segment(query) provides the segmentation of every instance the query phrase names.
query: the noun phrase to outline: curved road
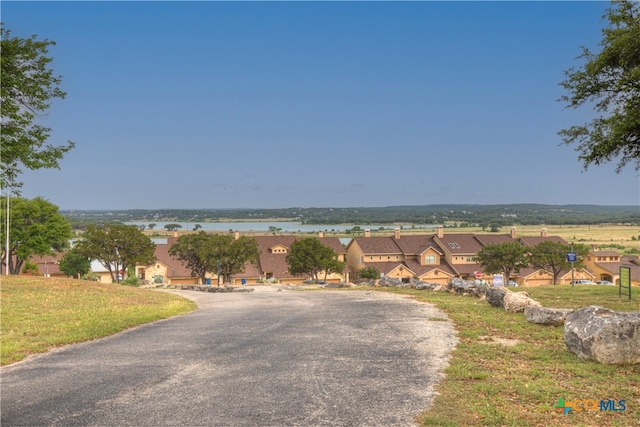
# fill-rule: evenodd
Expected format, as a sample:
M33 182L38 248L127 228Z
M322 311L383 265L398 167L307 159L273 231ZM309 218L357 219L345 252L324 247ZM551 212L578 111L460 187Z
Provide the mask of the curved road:
M263 286L250 293L206 293L190 291L175 292L199 303L199 309L190 314L137 327L104 339L64 347L1 369L1 425L120 426L308 426L370 426L411 425L415 415L428 408L434 395L433 387L438 381L456 342L454 329L444 314L429 305L390 294L360 291L346 292L320 292L276 291L275 287Z

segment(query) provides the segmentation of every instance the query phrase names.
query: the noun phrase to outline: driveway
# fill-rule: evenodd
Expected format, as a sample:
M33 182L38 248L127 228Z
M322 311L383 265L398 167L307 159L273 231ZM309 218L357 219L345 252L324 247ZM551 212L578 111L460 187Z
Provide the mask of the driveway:
M414 416L429 408L434 396L434 386L440 379L456 340L453 327L444 314L433 307L404 297L367 291L333 291L303 292L260 285L251 293L207 293L191 291L174 291L180 295L195 300L200 308L190 314L137 327L104 339L64 347L1 369L1 426L29 425L174 426L372 426L412 425Z

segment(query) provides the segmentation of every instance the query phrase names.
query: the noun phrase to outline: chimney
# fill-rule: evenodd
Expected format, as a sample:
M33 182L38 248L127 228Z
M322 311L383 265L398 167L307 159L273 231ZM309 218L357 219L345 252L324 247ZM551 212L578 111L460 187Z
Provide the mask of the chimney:
M439 238L443 238L444 236L444 230L442 225L439 225L437 228L437 237Z
M541 231L540 236L543 237L547 237L547 229L545 228L544 227Z
M237 230L234 234L234 240L239 240L240 236L239 230L238 232Z
M364 236L368 238L369 237L371 237L371 233L370 229L365 229L364 234Z
M394 233L394 237L396 240L400 239L400 230L399 228L395 228Z
M173 232L173 237L176 238L178 237L178 232L176 231Z
M516 227L512 227L511 230L511 237L512 239L516 239L517 237Z
M318 231L318 236L319 238L323 238L324 236L324 234L321 230L319 233Z

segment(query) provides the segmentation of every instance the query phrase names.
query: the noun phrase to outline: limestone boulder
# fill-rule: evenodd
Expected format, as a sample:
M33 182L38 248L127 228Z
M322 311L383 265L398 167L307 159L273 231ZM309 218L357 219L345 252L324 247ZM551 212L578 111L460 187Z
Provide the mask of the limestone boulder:
M478 282L474 281L470 281L459 278L453 278L447 286L448 291L452 293L456 293L466 295L472 295L480 297L484 295L487 290L487 286Z
M564 337L567 347L580 358L594 360L604 364L640 364L640 312L617 312L598 306L591 306L576 310L566 317L564 329Z
M504 309L508 312L523 312L526 306L536 306L541 307L541 304L530 297L527 292L506 292L504 298Z
M380 278L378 282L378 286L388 287L395 286L407 286L403 284L401 279L394 278L390 278L385 276L381 278Z
M492 287L488 287L486 291L486 301L493 307L504 308L504 299L506 294L512 292L508 289L503 287Z
M411 286L418 290L433 290L438 286L439 286L437 283L425 282L415 279L412 278L410 282Z
M560 325L564 324L566 317L574 311L571 309L565 309L542 307L534 305L529 305L524 307L524 315L526 320L532 323L547 325Z

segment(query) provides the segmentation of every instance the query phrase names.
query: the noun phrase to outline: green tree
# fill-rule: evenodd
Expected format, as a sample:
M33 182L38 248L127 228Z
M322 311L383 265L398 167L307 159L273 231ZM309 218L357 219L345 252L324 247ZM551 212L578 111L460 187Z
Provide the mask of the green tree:
M169 254L184 262L194 276L199 277L203 284L206 280L207 272L217 272L219 267L220 275L224 283L229 283L233 275L243 272L247 263L258 264L258 249L256 240L246 236L242 236L237 239L228 234L210 234L202 231L198 233L180 236L177 241L169 250Z
M6 266L7 254L9 257L9 274L19 274L24 263L34 256L52 255L57 251L61 251L67 248L69 240L72 236L72 229L66 219L60 214L57 206L39 197L31 200L20 198L11 198L10 213L9 246L7 251L6 242L6 230L4 226L0 232L0 237L2 249L2 267ZM6 197L0 211L0 217L6 218Z
M179 224L173 223L169 223L171 224L167 224L163 227L168 231L175 231L183 227Z
M205 283L207 272L215 270L216 259L215 258L215 248L212 236L203 231L199 233L180 236L177 241L169 249L169 254L174 257L184 262L185 266L190 269L193 276L200 278L201 283Z
M330 271L337 272L343 271L344 267L344 263L337 261L337 256L333 249L324 245L316 238L311 237L296 241L291 246L290 251L285 259L291 274L297 275L302 274L306 274L314 280L319 281L318 274L323 271L325 272L325 278Z
M567 254L570 250L570 247L559 242L548 241L544 241L535 246L531 252L531 264L536 268L540 268L552 272L553 276L553 285L557 284L558 277L561 272L570 268L570 265L567 261Z
M490 274L499 273L503 273L505 283L508 283L511 278L511 273L514 272L518 273L522 268L528 267L529 263L528 259L527 248L518 242L499 243L489 244L481 248L476 255L477 262L483 266L485 272Z
M76 245L79 252L89 258L98 260L109 272L113 283L120 283L120 271L127 272L129 267L135 267L136 264L149 265L155 261L155 245L150 238L144 235L136 225L113 224L96 225L90 224Z
M634 162L636 171L640 169L640 3L633 1L614 1L604 16L608 21L608 25L602 30L601 51L595 54L586 47L582 47L582 53L578 58L585 62L579 69L571 68L565 72L566 79L561 84L568 93L559 99L568 106L575 109L584 105L595 108L597 117L587 123L559 131L565 144L577 144L576 150L585 169L590 165L597 165L618 159L617 172L621 171L627 163Z
M375 267L371 266L361 269L358 273L360 278L363 279L375 280L379 278L380 278L380 271Z
M79 252L76 248L73 248L65 253L59 261L59 269L68 276L78 278L78 279L90 272L90 259Z
M63 99L66 94L60 89L61 77L55 75L49 66L53 59L48 56L48 48L56 43L49 40L38 40L35 35L25 39L13 36L1 23L0 58L2 82L0 90L2 110L2 131L0 137L2 152L0 159L0 184L2 188L13 188L16 193L22 185L18 178L24 167L31 170L46 168L59 168L59 162L66 153L74 147L74 143L69 141L63 146L44 145L50 135L51 129L35 123L37 118L45 116L54 98Z
M220 261L220 273L223 278L225 283L230 283L232 275L243 272L247 264L250 263L257 266L259 262L259 252L256 240L251 237L245 236L241 236L237 239L230 235L215 234L216 251L216 255Z

